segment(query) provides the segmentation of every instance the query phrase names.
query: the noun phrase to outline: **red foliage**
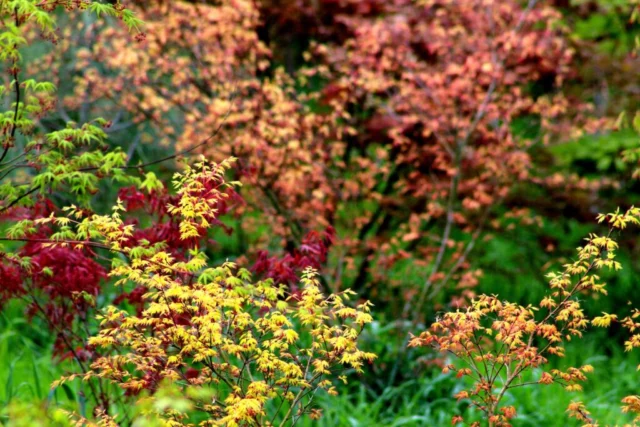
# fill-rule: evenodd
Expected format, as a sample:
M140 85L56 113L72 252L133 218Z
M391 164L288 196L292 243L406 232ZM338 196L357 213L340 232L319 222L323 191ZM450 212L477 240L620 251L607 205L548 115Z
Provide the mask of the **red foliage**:
M128 245L135 246L139 244L141 240L146 240L152 243L166 242L169 251L177 255L184 252L184 250L194 248L201 240L197 238L181 239L179 229L179 220L168 213L167 205L175 205L178 201L178 197L170 194L165 191L146 193L139 190L134 187L126 187L119 191L118 196L123 202L128 212L141 211L150 217L150 225L146 228L136 227L136 231ZM215 217L207 218L213 225L221 228L229 235L233 230L222 222L221 218L231 212L235 206L243 205L243 200L235 190L228 188L225 192L228 196L227 198L216 200ZM138 224L139 220L132 216L128 221ZM205 185L214 185L212 182Z
M89 311L95 304L95 299L101 291L101 283L106 277L106 270L92 258L96 255L87 249L79 250L62 246L48 247L46 243L38 242L28 242L17 251L18 256L31 258L29 267L16 265L8 257L0 265L0 305L12 298L24 298L27 302L27 315L32 316L42 316L56 336L54 353L59 356L68 351L69 339L68 335L72 329L75 319L86 319ZM33 239L46 238L46 234L42 233L32 237Z
M21 256L31 257L33 273L31 279L33 285L45 292L51 298L71 298L75 293L86 292L94 297L98 294L100 280L106 276L104 268L93 260L93 253L87 249L82 251L64 247L48 247L44 244L29 242L20 251ZM44 268L49 268L52 274L41 273Z
M21 275L18 267L6 262L0 263L0 308L10 299L22 296L25 292Z
M317 270L321 269L326 261L329 248L335 239L335 231L332 227L328 227L324 232L311 231L304 238L300 246L292 251L287 253L283 256L269 256L268 252L263 250L258 252L257 259L252 268L253 271L264 277L273 279L277 283L281 283L289 285L294 292L297 289L295 284L298 282L300 273L307 267L312 267Z
M3 261L0 265L0 282L2 286L0 290L0 303L14 297L27 296L29 315L43 314L51 327L61 332L65 329L62 325L71 325L75 318L85 316L88 310L94 303L93 298L99 294L102 280L107 277L105 268L95 261L95 253L87 247L80 250L67 246L52 246L47 243L53 231L49 226L40 226L35 233L29 235L26 243L19 248L15 255L20 258L25 258L30 260L28 265L17 264L13 257L2 256ZM19 208L7 212L2 219L15 220L34 220L48 216L56 209L49 199L39 200L31 209Z

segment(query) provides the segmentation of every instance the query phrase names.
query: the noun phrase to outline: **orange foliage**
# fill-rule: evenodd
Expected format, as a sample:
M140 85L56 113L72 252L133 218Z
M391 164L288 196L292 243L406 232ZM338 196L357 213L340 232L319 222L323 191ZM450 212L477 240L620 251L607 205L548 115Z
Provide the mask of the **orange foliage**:
M100 114L130 116L145 139L163 143L174 141L178 150L201 151L217 161L229 156L238 156L248 211L264 212L268 215L247 217L241 225L250 231L265 223L291 250L308 230L333 226L339 231L326 274L359 290L380 301L401 294L396 311L437 297L450 281L476 277L462 274L468 269L468 255L492 213L518 181L554 185L532 174L531 148L542 141L515 133L513 121L525 118L553 135L575 135L577 125L591 132L603 123L587 120L591 107L563 94L563 83L572 77L573 54L555 9L533 1L524 6L518 1L477 0L462 2L449 0L340 2L334 1L277 3L227 0L214 4L154 1L137 3L136 11L146 23L147 42L142 46L129 44L119 33L120 29L97 22L71 24L47 68L65 54L78 58L72 71L78 75L73 94L64 100L66 110L98 109ZM388 274L405 260L421 269L424 280L398 292L401 282ZM300 52L273 34L299 17ZM71 49L74 36L87 40L86 48ZM258 249L272 242L264 235L250 247ZM462 284L465 298L473 297L472 282ZM453 238L456 228L467 235L466 244Z
M547 366L550 357L563 357L565 344L573 339L582 339L585 331L592 327L609 327L618 317L614 314L591 317L584 311L582 299L586 296L607 295L607 288L598 271L605 269L619 270L622 266L615 258L618 245L611 237L615 231L621 231L629 225L640 225L640 209L633 207L623 213L618 212L599 216L599 222L608 222L609 232L602 236L593 234L588 237L584 246L578 248L577 260L565 265L562 272L548 274L550 292L537 304L525 306L501 300L496 296L481 295L466 309L446 313L419 336L411 339L410 346L431 346L441 352L455 356L455 362L445 367L445 372L457 369L459 379L464 376L473 379L473 386L456 394L457 399L469 399L471 404L483 412L490 426L510 426L510 419L516 415L515 407L503 406L503 398L507 391L520 387L559 384L569 392L580 391L593 367L589 365L552 370ZM590 427L597 425L581 402L572 402L566 412ZM629 396L623 400L625 412L638 412L637 396ZM622 322L633 333L639 325L632 319L639 317L637 312ZM626 343L627 350L640 346L637 334ZM544 370L538 379L527 379L534 369Z

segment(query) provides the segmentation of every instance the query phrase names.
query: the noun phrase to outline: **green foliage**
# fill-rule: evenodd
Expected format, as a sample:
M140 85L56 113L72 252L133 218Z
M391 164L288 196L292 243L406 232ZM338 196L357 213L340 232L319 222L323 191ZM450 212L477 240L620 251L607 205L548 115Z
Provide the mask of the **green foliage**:
M630 171L630 166L622 159L622 152L640 147L640 140L634 131L627 130L609 133L604 135L584 137L578 140L563 144L559 144L549 149L553 155L558 167L573 170L585 176L598 177L605 173L622 173Z

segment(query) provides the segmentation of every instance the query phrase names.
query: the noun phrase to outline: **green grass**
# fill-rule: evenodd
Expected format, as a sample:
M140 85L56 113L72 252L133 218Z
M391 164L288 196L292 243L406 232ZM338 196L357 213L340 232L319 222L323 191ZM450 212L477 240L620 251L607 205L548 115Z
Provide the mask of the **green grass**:
M16 401L62 405L69 407L75 407L77 392L70 387L66 386L56 390L50 390L51 383L62 376L65 371L71 368L69 363L55 364L52 352L52 344L49 332L35 321L30 323L23 314L23 306L16 304L11 304L0 313L0 360L2 364L0 368L0 409Z
M462 387L451 375L437 374L408 382L399 387L389 388L378 396L372 395L362 386L352 393L330 398L324 396L318 401L324 412L324 417L318 422L306 420L301 426L349 426L354 427L377 426L448 426L453 415L460 414L468 421L480 420L478 412L469 409L466 402L457 402L453 397ZM622 413L620 409L622 397L637 392L636 360L631 361L619 354L609 358L595 355L595 346L587 346L588 356L584 349L573 348L563 363L590 363L596 368L583 392L569 393L556 385L523 387L506 394L504 403L514 405L518 410L518 417L512 421L514 426L579 426L583 424L567 417L566 409L570 402L576 400L584 402L589 410L602 426L623 425L632 421L633 417Z
M320 421L304 420L297 425L306 426L396 427L403 426L449 426L452 415L461 414L469 421L480 419L477 411L470 410L466 401L457 402L453 397L463 386L453 375L431 370L422 370L404 383L375 392L363 381L354 376L349 386L343 386L338 397L319 395L317 403L323 410L324 416ZM574 343L567 348L567 357L559 362L558 367L591 364L596 368L582 393L567 393L557 385L523 387L505 395L505 404L514 404L519 411L513 426L577 426L581 424L568 418L565 412L568 404L573 400L582 400L601 425L623 425L632 419L620 412L620 399L626 395L638 392L636 367L640 362L634 353L626 354L615 350L620 345L603 343L604 335L586 336L585 341ZM69 363L59 366L52 362L52 343L46 330L36 323L31 324L25 319L20 306L14 305L6 308L0 316L0 359L4 362L0 370L0 407L17 402L41 403L84 412L80 381L76 381L51 392L50 383L72 367Z

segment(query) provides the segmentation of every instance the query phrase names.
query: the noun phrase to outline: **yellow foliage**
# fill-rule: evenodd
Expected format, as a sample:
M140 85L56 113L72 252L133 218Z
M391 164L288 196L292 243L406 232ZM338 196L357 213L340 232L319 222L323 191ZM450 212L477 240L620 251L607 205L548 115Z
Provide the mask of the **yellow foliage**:
M190 398L189 410L206 413L207 425L264 425L279 417L291 423L307 413L316 417L321 414L310 405L318 389L334 393L331 378L346 368L360 372L364 363L373 361L375 355L360 350L356 342L364 326L372 321L369 302L353 307L346 305L350 291L326 296L321 291L316 272L309 268L302 273L299 296L289 295L286 288L270 280L253 282L250 273L230 262L208 268L205 253L196 249L189 252L187 259L179 261L159 246L126 248L122 242L135 231L132 226L124 226L119 214L124 208L119 204L110 215L98 215L75 222L78 232L96 239L101 246L126 255L130 262L116 264L110 273L121 284L132 283L146 287L144 310L136 316L110 306L99 317L101 330L88 344L100 348L104 355L95 361L85 379L93 377L105 378L134 395L141 390L156 391L163 380L168 380L180 388L199 387L215 391L215 398L207 405ZM179 200L176 205L168 207L170 214L180 221L181 238L203 237L215 217L217 203L226 195L218 189L231 185L225 182L224 174L233 159L217 165L203 160L175 175L174 184ZM178 409L155 409L156 415L173 426L185 425ZM267 401L276 401L271 407L283 409L284 414L267 413ZM66 223L65 219L51 218L59 223Z

